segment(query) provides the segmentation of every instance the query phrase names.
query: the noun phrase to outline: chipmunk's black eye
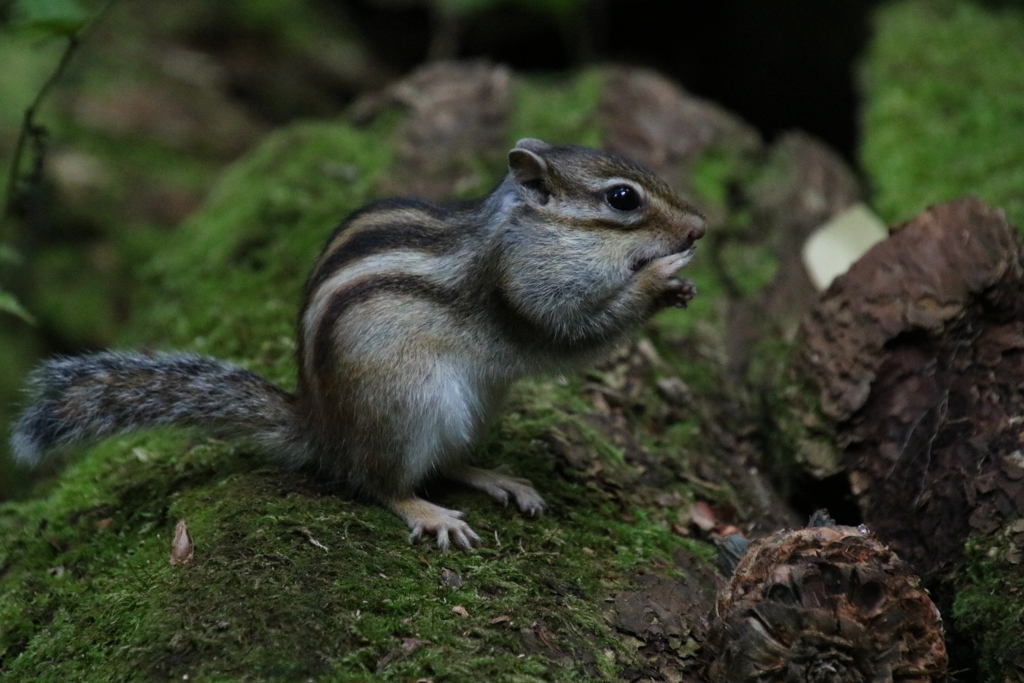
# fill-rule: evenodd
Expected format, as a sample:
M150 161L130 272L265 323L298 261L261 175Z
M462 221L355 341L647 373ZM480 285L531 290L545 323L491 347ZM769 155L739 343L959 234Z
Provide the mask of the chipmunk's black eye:
M637 209L640 205L641 201L639 193L632 187L628 185L616 185L607 190L605 196L606 200L611 207L620 211L631 211Z

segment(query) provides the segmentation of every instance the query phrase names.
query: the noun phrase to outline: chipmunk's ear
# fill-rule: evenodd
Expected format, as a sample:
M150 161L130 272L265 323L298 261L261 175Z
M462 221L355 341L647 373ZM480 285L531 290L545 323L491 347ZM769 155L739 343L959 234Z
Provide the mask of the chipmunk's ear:
M534 138L524 138L517 141L514 146L515 149L522 149L537 153L542 153L552 148L552 145L542 140Z
M509 152L508 159L509 169L518 186L526 198L539 204L546 204L552 193L548 179L548 167L541 154L551 146L539 139L527 138L518 141L513 149Z

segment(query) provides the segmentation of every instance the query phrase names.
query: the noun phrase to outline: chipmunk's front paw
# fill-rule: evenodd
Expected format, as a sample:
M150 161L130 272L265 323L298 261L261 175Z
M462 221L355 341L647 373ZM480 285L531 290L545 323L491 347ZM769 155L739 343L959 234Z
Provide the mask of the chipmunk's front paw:
M654 259L649 265L665 280L673 280L676 273L690 262L693 256L693 248L692 247L683 251L671 254Z
M657 258L650 262L646 268L649 273L648 278L654 294L653 303L655 309L672 306L685 308L687 304L696 294L696 287L690 279L676 277L676 273L691 261L693 252L691 248L684 251Z
M438 547L445 552L452 546L465 551L481 546L482 540L463 519L464 515L461 511L447 509L415 497L390 503L392 509L403 518L411 530L409 538L410 542L416 542L425 535L435 535Z
M664 307L674 306L680 308L686 308L689 301L693 299L697 292L696 286L692 281L686 278L678 278L672 277L666 283L665 290L659 298L657 302L659 306Z

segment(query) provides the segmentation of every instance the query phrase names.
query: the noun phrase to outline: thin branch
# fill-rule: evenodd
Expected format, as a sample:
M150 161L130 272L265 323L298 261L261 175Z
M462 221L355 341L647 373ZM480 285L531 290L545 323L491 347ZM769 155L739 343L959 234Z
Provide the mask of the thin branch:
M67 37L67 44L56 67L36 95L29 107L25 110L22 124L15 147L9 171L3 206L0 212L0 243L8 242L7 223L13 211L13 206L20 181L20 171L22 164L22 156L29 138L39 136L44 130L35 123L35 116L45 97L61 78L68 66L77 48L117 0L108 0L97 13L76 33Z

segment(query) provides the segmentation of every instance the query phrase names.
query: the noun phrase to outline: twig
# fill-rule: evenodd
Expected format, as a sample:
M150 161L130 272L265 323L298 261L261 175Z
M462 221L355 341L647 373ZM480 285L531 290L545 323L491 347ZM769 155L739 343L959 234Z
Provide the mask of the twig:
M20 179L20 171L25 145L30 137L36 138L44 133L45 129L36 124L34 118L45 97L63 75L75 52L84 39L117 0L108 0L97 13L76 33L67 37L67 44L56 67L38 92L30 105L24 112L22 125L16 143L9 172L2 211L0 215L0 243L8 241L7 222L13 211L13 205Z

